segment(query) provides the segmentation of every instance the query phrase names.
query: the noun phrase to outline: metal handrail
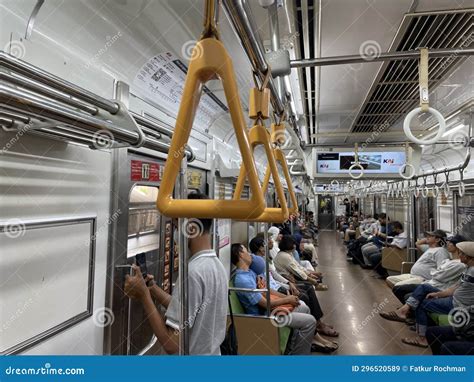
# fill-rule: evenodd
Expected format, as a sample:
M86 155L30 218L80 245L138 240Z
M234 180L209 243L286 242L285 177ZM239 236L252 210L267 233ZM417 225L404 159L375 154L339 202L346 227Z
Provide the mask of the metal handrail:
M339 65L345 64L364 63L400 60L412 60L419 59L420 55L419 50L414 50L412 51L401 51L380 53L369 59L365 56L361 54L355 55L351 55L315 58L294 60L289 61L292 68L300 68L320 66ZM430 58L436 58L466 56L474 55L474 48L447 48L443 49L434 49L429 51Z
M39 81L57 90L62 91L67 90L71 95L98 107L104 109L113 114L117 113L119 110L119 105L115 102L111 100L108 100L52 74L2 51L0 51L0 64L26 75L28 78Z

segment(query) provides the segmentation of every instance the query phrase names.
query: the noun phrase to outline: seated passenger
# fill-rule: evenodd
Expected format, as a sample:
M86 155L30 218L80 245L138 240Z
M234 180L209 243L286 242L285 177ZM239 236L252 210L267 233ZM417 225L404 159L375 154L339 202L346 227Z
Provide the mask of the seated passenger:
M272 248L270 250L270 256L273 260L275 258L279 251L279 243L281 239L282 235L279 228L275 226L273 226L268 229L268 236L272 241Z
M445 290L428 293L423 301L418 304L415 311L417 337L403 338L402 342L410 345L427 348L429 343L426 338L426 334L428 323L428 313L451 314L451 319L456 325L453 325L454 332L458 335L462 333L468 332L472 334L473 329L472 322L474 315L471 308L474 306L474 242L465 241L457 244L457 246L460 251L460 260L466 265L466 269L462 275L460 282ZM457 326L456 316L460 317L464 326Z
M301 304L305 304L310 308L310 312L317 322L317 331L313 342L315 351L326 352L331 352L338 349L338 343L326 340L318 334L326 335L332 337L336 337L340 334L331 326L322 321L323 313L313 287L309 284L296 284L288 280L286 282L290 288L286 289L280 288L277 291L285 295L293 295L299 298ZM258 275L257 280L257 287L260 289L266 288L265 262L264 258L265 254L264 244L263 239L261 243L250 243L254 246L255 244L260 247L256 250L257 256L251 254L253 260L249 268ZM270 272L270 288L274 290L280 285L276 285Z
M460 250L456 245L467 240L462 235L456 235L447 239L447 248L453 258L444 260L435 271L432 271L432 278L420 284L406 300L404 305L395 311L389 312L381 312L380 315L387 320L404 322L408 319L411 310L415 310L425 298L427 294L449 288L459 282L462 275L466 268L465 262L461 261Z
M270 285L272 289L276 290L281 293L286 294L290 289L297 290L296 286L288 281L288 280L278 273L272 260L270 255L269 262L269 267ZM259 233L256 237L251 240L249 244L249 249L252 255L253 255L265 258L265 241L263 237L262 238L263 233ZM269 251L270 253L273 247L273 240L269 238L268 242ZM260 276L265 278L265 269L263 269L261 273L256 273Z
M311 354L311 348L316 329L316 321L314 317L309 314L310 312L309 308L305 305L300 304L298 297L290 295L284 295L272 290L273 297L270 302L270 308L274 311L280 306L290 305L294 308L290 310L285 307L288 317L284 317L285 322L288 322L287 326L293 329L288 354L297 355ZM231 249L231 262L237 267L234 279L234 285L238 288L257 289L257 274L250 269L252 258L244 246L240 244L232 244ZM237 292L238 297L248 314L255 315L259 315L265 311L267 307L267 301L264 293L258 292Z
M369 259L371 255L379 253L381 250L383 242L386 239L387 219L385 212L378 215L378 224L374 224L373 229L372 235L367 237L367 243L361 246L361 250L363 261L360 265L364 268L371 268L372 266Z
M307 271L294 259L293 254L296 248L296 243L293 237L289 235L284 235L280 242L280 251L274 260L275 265L278 271L284 276L291 275L298 280L307 281L314 285L318 285L318 279L323 275L319 272L315 272Z
M301 257L302 257L302 262L301 264L305 267L305 269L312 271L315 271L314 267L317 267L318 263L318 256L317 251L314 245L310 243L304 243L303 245L303 249ZM303 263L305 261L308 263Z
M188 236L188 246L190 253L190 257L188 265L188 310L190 319L188 323L189 333L189 354L194 355L220 355L220 346L224 340L226 332L228 301L228 278L224 267L213 249L211 235L212 219L198 219L198 225L189 228L196 230L196 234ZM178 353L179 348L180 314L181 303L179 296L179 288L174 288L171 296L155 284L147 286L146 281L153 281L153 277L149 275L145 281L139 267L133 265L134 275L126 278L124 290L126 295L141 302L153 332L164 349L169 354ZM205 195L198 193L193 193L188 196L189 199L208 199ZM156 307L152 297L167 310L164 316ZM180 285L179 278L176 285Z
M390 243L386 243L385 246L395 248L402 249L406 248L407 244L407 235L404 231L403 226L400 222L396 221L392 223L392 234L394 235L393 239ZM389 275L386 269L382 265L382 249L379 252L371 254L369 257L369 262L377 273L379 278L386 279Z
M430 280L432 276L431 272L436 270L444 260L450 258L450 253L444 248L446 237L446 233L442 230L437 230L430 232L425 232L425 239L417 240L416 245L419 250L423 250L423 246L427 245L428 247L421 256L415 263L411 269L410 274L403 274L395 276L389 276L386 280L389 285L393 287L393 291L397 298L403 303L406 294L413 292L415 288L425 280Z
M426 337L433 355L474 355L474 317L471 316L471 321L470 328L464 331L466 332L458 335L452 326L437 326L427 328Z

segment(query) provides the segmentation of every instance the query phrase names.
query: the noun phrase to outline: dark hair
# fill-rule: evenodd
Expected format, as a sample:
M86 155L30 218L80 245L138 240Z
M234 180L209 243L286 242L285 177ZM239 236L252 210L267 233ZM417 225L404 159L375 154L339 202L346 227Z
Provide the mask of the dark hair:
M378 219L386 219L387 215L386 217L386 213L381 213L378 215Z
M392 221L392 228L395 229L401 230L403 231L404 227L403 229L403 225L402 223L398 221L394 221L393 223Z
M212 219L204 218L199 218L195 220L199 221L203 231L202 233L209 233L211 229L213 220ZM198 192L193 192L188 195L188 199L195 200L205 200L210 199L205 194Z
M296 241L293 236L289 235L284 235L281 240L279 244L279 249L283 251L293 251L295 244L296 246Z
M374 220L375 218L377 221L379 216L376 212L373 216Z
M263 238L259 237L254 237L249 243L249 248L251 252L252 253L256 254L260 248L264 246L265 244L265 242Z
M243 245L240 243L235 243L231 245L231 261L233 265L237 265L240 259L240 253L242 250Z
M302 260L306 260L311 262L313 259L313 253L311 249L307 248L306 248L301 252L300 257Z

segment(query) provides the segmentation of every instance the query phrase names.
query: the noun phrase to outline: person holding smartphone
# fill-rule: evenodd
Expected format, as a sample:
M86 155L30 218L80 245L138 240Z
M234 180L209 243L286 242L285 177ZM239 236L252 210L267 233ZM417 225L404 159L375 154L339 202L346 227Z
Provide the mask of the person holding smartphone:
M189 355L220 355L220 346L224 340L226 331L228 296L228 278L224 267L212 247L211 234L212 219L194 219L196 232L188 236L188 244L190 255L188 266L188 321L183 324L189 327ZM153 278L150 274L144 278L138 266L133 265L134 275L126 277L125 286L125 294L131 298L141 301L147 317L155 335L165 351L169 354L179 353L179 333L183 328L180 324L180 312L181 302L179 296L179 288L174 289L171 296L152 282ZM205 195L198 193L188 195L188 199L208 199ZM163 316L153 302L152 296L162 306L167 310ZM178 277L177 285L181 284Z

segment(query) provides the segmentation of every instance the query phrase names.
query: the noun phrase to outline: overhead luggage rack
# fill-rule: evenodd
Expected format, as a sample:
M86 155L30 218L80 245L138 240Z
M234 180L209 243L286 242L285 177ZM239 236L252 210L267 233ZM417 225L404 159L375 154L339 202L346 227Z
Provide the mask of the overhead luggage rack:
M56 139L88 146L93 149L110 149L122 147L144 147L164 153L169 152L169 143L162 140L162 136L172 137L173 132L151 120L129 111L125 105L117 100L108 100L6 53L0 51L0 125L4 130L28 132ZM192 161L194 156L190 148L186 147L185 151L188 161Z

